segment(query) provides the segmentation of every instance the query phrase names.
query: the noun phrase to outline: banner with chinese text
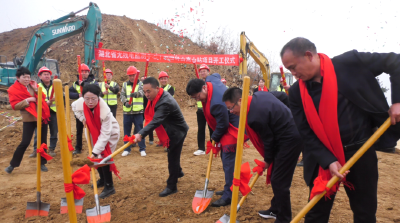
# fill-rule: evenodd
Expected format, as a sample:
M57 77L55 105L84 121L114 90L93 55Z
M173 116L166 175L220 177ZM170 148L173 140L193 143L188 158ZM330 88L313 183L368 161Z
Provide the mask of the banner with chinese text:
M96 60L121 61L126 61L145 62L149 58L149 62L170 63L192 63L213 65L232 66L239 66L239 57L237 54L227 55L187 55L165 54L157 54L145 53L131 52L121 51L106 49L101 49L95 48L95 56Z

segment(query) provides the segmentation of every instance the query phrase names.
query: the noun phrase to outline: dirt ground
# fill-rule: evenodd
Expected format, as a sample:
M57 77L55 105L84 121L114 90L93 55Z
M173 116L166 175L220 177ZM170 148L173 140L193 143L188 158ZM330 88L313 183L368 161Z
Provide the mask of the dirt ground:
M193 213L191 204L196 190L202 190L204 183L208 156L194 156L193 152L197 149L197 128L195 110L185 109L183 113L190 127L189 133L185 141L182 153L181 163L185 176L178 181L178 193L161 199L158 195L165 187L168 175L166 154L163 149L147 143L147 157L141 157L136 146L128 157L117 156L115 160L120 171L121 181L114 177L116 194L100 201L101 205L111 204L112 222L215 222L226 213L230 213L230 207L217 208L209 206L204 213L198 215ZM36 201L36 188L35 159L27 158L32 150L32 143L26 152L21 166L15 169L12 174L6 174L3 168L7 167L14 151L21 139L22 131L22 124L20 120L15 126L4 129L0 134L0 200L0 222L68 222L68 215L60 215L60 198L65 196L63 184L63 175L58 145L56 149L57 155L47 166L50 170L42 175L42 201L51 204L49 217L35 217L24 219L26 203ZM394 170L400 165L399 154L386 154L378 152L380 177L379 181L377 222L400 222L400 211L397 206L400 198L400 188L397 184L400 177L400 173ZM265 175L258 180L239 213L237 218L242 222L273 222L273 220L265 220L257 215L257 210L268 209L273 190L265 185ZM303 179L302 167L297 167L293 179L291 190L291 196L293 216L307 203L308 191ZM349 201L342 187L337 197L331 214L330 223L352 222L352 213L349 206ZM218 156L213 162L209 186L209 190L222 190L224 182L221 160ZM85 209L95 207L93 191L88 184L80 186L86 191L83 213L78 215L78 222L86 222ZM252 146L244 151L243 162L250 162L251 167L255 166L253 160L262 158ZM87 148L84 146L84 152L73 159L84 159L87 155ZM8 122L4 116L0 116L1 128ZM117 120L122 124L122 111L118 110ZM7 110L11 115L18 116L19 112ZM75 121L72 119L72 128L75 133ZM214 195L212 202L219 197ZM80 167L73 166L74 171ZM122 138L118 146L123 144Z

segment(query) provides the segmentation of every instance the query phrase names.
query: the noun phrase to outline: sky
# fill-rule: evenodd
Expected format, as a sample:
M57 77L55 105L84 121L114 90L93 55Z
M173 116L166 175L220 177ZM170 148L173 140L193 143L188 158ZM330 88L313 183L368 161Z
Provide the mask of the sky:
M174 26L169 25L170 30L178 34L182 30L190 37L193 33L200 30L204 32L206 37L210 37L220 28L227 28L234 37L239 37L240 32L244 31L257 48L276 63L280 63L279 53L283 45L293 38L301 36L307 38L316 44L318 52L326 53L330 58L339 55L347 51L355 49L362 52L391 52L400 53L400 0L338 0L334 1L290 0L285 1L259 0L243 0L149 0L143 1L95 0L102 13L129 17L133 19L141 19L151 23L161 25L166 20ZM62 1L46 0L0 0L2 11L2 19L0 23L0 33L19 28L23 28L56 19L69 13L77 11L89 5L89 1L75 0ZM383 74L380 78L384 86L390 88L389 75ZM390 104L390 90L386 95ZM86 15L86 10L78 15Z

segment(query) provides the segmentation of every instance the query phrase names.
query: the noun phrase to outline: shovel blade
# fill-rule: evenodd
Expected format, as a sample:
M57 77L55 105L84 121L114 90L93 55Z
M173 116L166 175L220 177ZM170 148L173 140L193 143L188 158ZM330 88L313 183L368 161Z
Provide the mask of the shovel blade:
M97 168L113 164L115 162L113 161L109 161L104 163L94 162L93 165L89 166L92 168Z
M230 223L230 216L229 216L225 214L226 215L224 215L215 223ZM236 220L236 223L239 223L239 220Z
M106 222L110 222L111 218L111 214L110 205L105 205L107 206L100 206L100 213L97 213L96 207L89 209L86 210L87 219L88 223L95 223Z
M82 213L83 205L84 198L78 200L77 199L73 200L75 201L75 210L77 214L78 214ZM66 198L61 198L60 214L64 214L68 213L68 207Z
M214 191L206 191L206 195L207 196L203 197L203 190L197 190L193 199L192 204L192 208L194 212L194 213L199 214L201 213L207 208L211 201Z
M49 211L50 207L50 204L48 203L44 203L39 201L39 202L27 202L27 206L25 216L25 218L28 218L34 216L48 216ZM38 210L38 203L39 203L40 210Z

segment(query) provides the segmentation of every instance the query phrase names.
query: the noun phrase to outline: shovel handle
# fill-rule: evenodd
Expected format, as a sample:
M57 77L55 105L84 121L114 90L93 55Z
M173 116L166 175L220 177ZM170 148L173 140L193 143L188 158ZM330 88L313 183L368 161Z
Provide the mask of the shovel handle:
M213 157L213 153L214 152L210 151L209 160L207 168L206 179L208 180L210 176L212 161ZM212 144L215 145L215 141L213 139Z
M257 172L256 174L249 186L250 188L251 190L258 179L260 175ZM237 209L239 209L236 211L239 211L240 208L243 204L247 197L250 193L247 194L241 198L241 199L238 205Z
M390 120L390 116L381 126L364 144L352 157L351 159L347 161L345 165L340 169L339 173L342 174L346 171L350 169L359 159L376 141L390 126L391 125ZM295 217L291 222L292 223L296 223L300 221L311 209L326 193L326 191L324 191L324 192L313 197L313 198ZM336 175L330 179L326 186L327 188L331 188L339 179Z
M92 181L93 185L94 193L96 195L98 194L97 183L95 171L95 168L91 168ZM88 147L89 155L90 157L92 154L92 146L90 133L88 127L85 128L86 131Z
M39 86L38 89L38 93L37 112L37 146L36 151L38 151L42 143L41 141L42 125L42 87ZM37 161L37 168L36 172L37 176L37 192L41 193L41 155L39 154L38 153L36 157Z

